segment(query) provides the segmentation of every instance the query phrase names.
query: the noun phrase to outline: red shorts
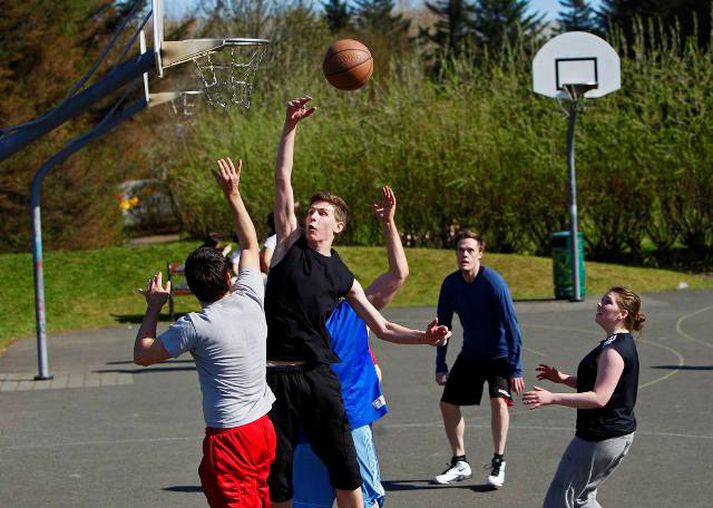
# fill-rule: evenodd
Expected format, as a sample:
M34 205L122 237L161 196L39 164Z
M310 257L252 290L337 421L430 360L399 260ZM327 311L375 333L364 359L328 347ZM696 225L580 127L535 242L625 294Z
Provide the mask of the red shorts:
M266 415L255 421L239 427L223 429L206 428L206 435L203 442L203 458L199 468L199 473L204 493L211 507L231 507L236 506L252 508L270 507L269 492L267 481L271 465L275 457L276 436L270 418Z

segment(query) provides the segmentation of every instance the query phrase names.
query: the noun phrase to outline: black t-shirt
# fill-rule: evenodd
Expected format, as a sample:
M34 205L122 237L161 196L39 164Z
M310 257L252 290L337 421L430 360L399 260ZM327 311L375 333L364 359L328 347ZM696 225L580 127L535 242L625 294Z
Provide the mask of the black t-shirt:
M634 413L634 408L637 398L639 371L639 362L635 342L630 333L618 333L610 336L602 342L582 360L578 367L577 374L577 391L580 393L593 390L597 375L597 363L600 355L605 348L613 348L620 354L624 361L624 369L612 395L605 407L597 409L577 409L576 436L588 441L600 441L629 434L636 430L636 419Z
M308 246L303 233L279 263L271 268L266 288L265 303L265 311L268 328L267 347L267 360L292 361L305 361L311 364L326 364L340 362L339 357L331 350L329 335L325 327L325 322L336 305L338 299L347 295L353 284L354 277L335 251L331 250L331 256L324 256Z

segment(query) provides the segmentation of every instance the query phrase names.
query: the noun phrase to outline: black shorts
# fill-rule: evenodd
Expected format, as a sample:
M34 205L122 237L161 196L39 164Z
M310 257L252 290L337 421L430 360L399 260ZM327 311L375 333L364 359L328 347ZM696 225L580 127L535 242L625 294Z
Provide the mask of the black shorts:
M446 385L440 401L460 406L479 405L482 397L484 383L487 379L490 398L503 398L507 401L509 406L513 404L509 385L510 367L506 358L499 358L487 361L481 361L471 360L459 355L449 373Z
M353 490L361 487L362 481L350 428L343 403L339 380L328 365L319 365L314 367L299 366L269 367L267 371L267 381L276 398L269 415L274 425L277 437L276 458L271 468L268 483L270 490L270 497L273 502L284 502L293 498L293 449L299 441L300 431L303 430L315 453L328 468L332 488L343 490Z

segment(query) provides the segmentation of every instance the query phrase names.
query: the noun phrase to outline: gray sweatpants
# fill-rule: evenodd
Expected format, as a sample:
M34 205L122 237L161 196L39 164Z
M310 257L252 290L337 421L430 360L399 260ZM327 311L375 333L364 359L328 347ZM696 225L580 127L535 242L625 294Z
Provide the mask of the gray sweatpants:
M575 436L564 453L547 493L543 504L543 508L602 508L596 499L597 489L613 472L628 452L634 437L634 433L597 442L585 441Z

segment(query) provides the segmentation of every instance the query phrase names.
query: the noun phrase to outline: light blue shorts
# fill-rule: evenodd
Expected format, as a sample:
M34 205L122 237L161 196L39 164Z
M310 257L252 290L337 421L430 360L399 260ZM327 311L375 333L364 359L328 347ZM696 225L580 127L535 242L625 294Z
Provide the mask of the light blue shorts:
M293 486L294 490L293 503L293 508L332 508L335 498L335 489L330 485L328 472L325 466L317 457L308 443L301 443L295 447L293 467ZM378 505L383 507L385 492L381 483L379 463L377 458L375 445L370 424L351 430L363 483L362 488L365 508L372 508Z

